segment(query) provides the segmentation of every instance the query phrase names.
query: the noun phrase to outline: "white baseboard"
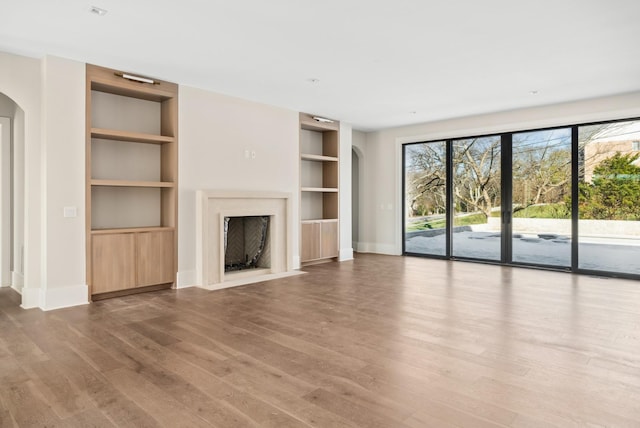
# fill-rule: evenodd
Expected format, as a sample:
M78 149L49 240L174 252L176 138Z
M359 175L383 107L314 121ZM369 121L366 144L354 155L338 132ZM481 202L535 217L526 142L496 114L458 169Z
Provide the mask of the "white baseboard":
M196 280L196 270L185 270L177 272L177 279L176 288L178 289L191 287L196 285L197 281Z
M46 311L81 305L88 304L88 286L85 284L71 286L55 287L41 291L41 309Z
M344 248L339 250L339 261L346 261L353 260L354 256L353 255L353 249L351 248Z
M401 255L401 251L397 250L395 245L391 244L368 243L364 242L359 242L357 248L357 252L368 253L384 254L389 255Z
M292 265L293 263L292 269L295 270L299 270L301 267L300 257L298 256L294 256L293 258Z
M21 289L22 301L21 307L25 309L37 308L41 308L41 292L40 288L24 287Z

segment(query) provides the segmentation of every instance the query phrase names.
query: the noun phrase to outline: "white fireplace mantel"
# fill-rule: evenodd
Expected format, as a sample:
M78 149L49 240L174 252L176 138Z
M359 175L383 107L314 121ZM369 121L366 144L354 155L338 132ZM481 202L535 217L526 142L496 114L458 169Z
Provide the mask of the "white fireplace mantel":
M270 279L292 273L292 230L293 224L290 193L282 192L201 190L197 190L196 195L196 259L197 285L209 289L217 289ZM270 216L271 267L266 271L256 271L254 276L251 271L242 272L242 275L234 274L229 275L224 273L224 217L240 217L243 216Z

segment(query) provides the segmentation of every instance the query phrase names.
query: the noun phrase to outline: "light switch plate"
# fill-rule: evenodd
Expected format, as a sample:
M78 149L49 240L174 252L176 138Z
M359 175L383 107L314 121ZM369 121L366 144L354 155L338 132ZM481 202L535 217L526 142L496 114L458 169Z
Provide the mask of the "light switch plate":
M77 217L77 208L74 206L70 207L64 207L63 212L63 216L66 218L70 218Z

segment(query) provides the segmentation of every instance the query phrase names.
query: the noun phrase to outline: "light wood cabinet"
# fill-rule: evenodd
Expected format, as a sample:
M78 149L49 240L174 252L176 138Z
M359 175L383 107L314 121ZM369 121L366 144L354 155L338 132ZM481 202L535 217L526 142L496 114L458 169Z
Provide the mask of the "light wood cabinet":
M301 261L307 261L316 260L320 258L320 222L303 222L301 225Z
M112 292L135 287L136 283L135 258L135 236L131 233L123 234L107 234L94 236L92 240L92 264L94 276L94 280L92 286L94 294Z
M146 286L173 282L174 274L173 235L173 231L155 231L153 232L140 232L136 234L137 268L137 282L136 286Z
M93 293L96 295L173 282L174 275L173 248L174 231L158 229L151 231L141 231L109 232L105 231L95 232L92 239Z
M305 262L314 262L320 260L334 258L338 256L338 220L314 220L310 221L303 221L301 225L301 260Z
M175 281L177 262L177 225L178 85L154 79L141 81L138 76L92 65L87 65L86 98L86 177L87 279L92 297L97 298L99 294L128 290L138 292L149 286L165 285L169 288Z
M300 113L300 177L301 246L301 263L314 262L320 260L338 257L339 239L339 132L340 123L336 121L326 121L305 113Z

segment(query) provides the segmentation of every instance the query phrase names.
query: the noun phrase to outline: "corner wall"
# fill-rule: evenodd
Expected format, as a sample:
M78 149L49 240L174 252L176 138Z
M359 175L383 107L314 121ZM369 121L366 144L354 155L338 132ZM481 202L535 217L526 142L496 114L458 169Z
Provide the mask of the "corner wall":
M366 134L366 151L364 179L361 183L361 191L364 195L360 211L360 245L358 251L400 255L402 247L401 243L402 225L401 148L403 143L462 137L495 133L627 118L640 117L640 92L632 93L581 101L474 116L388 129Z
M41 308L46 310L88 303L88 290L85 274L85 143L85 63L48 56L42 60L42 106L43 176L44 204L42 259L44 273L41 285ZM76 207L76 217L63 217L63 207Z

